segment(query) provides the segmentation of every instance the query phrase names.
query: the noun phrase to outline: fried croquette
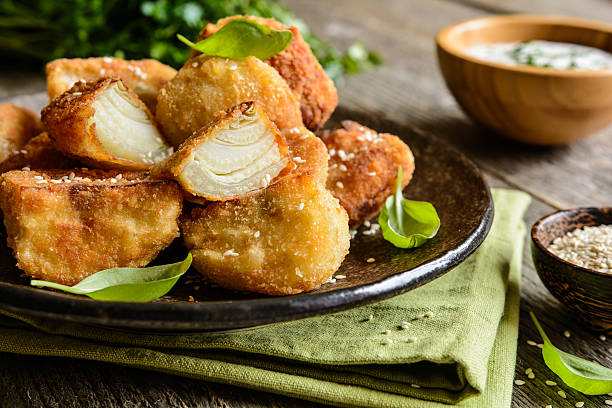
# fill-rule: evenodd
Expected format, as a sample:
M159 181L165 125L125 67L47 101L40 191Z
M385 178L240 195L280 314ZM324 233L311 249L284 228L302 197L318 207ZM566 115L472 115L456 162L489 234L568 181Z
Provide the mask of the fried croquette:
M324 186L327 153L322 142L308 132L303 138L297 137L287 140L293 157L307 157L304 161L299 160L295 169L275 184L234 200L211 203L204 208L196 208L181 218L181 228L186 246L190 249L194 259L194 267L205 276L226 288L251 291L272 295L287 295L311 290L323 283L338 269L349 249L350 239L347 213ZM301 150L292 150L292 144L301 144Z
M127 85L147 105L151 112L155 112L158 91L176 74L176 70L171 67L152 59L134 60L125 60L109 57L99 57L101 58L73 59L58 59L48 63L46 67L47 85L47 91L50 101L67 91L76 83L80 81L87 82L94 82L102 78L111 77L121 78Z
M213 121L217 113L247 101L259 101L269 118L282 130L302 125L302 119L298 100L281 76L272 68L255 57L248 57L242 61L201 55L187 61L177 74L159 93L156 118L161 126L164 134L173 146L177 147L197 130Z
M179 235L177 220L181 212L182 200L178 185L171 181L157 181L143 178L145 173L93 170L51 170L47 171L11 171L0 176L0 201L8 237L7 241L17 260L17 266L31 277L71 285L100 270L116 267L143 267L152 260Z
M327 75L296 27L289 27L272 18L265 18L245 15L247 16L234 16L222 19L215 24L209 23L200 34L201 40L213 34L234 18L247 18L274 30L291 30L293 37L291 44L286 50L264 61L275 69L285 80L300 102L302 118L306 127L313 131L318 130L328 119L338 104L337 91L333 82Z
M67 169L79 166L79 162L65 156L55 148L54 144L45 131L30 139L26 145L17 153L0 163L0 174L10 171L24 168L39 169Z
M267 186L275 181L294 166L290 159L286 141L277 128L267 117L261 106L256 102L247 102L234 107L219 115L215 121L197 131L184 142L175 153L163 162L151 169L152 176L175 179L188 194L187 198L201 198L212 201L227 200Z
M411 179L414 169L414 158L409 147L396 136L385 133L379 133L356 122L347 120L342 122L342 128L331 131L327 130L321 131L319 135L329 150L330 159L329 164L329 176L327 180L327 187L340 202L348 213L351 225L358 225L379 213L387 197L393 194L399 165L403 168L402 188L406 186Z
M173 149L166 144L157 128L153 117L144 103L119 79L104 78L96 82L84 83L80 82L74 85L70 90L54 100L42 110L42 120L58 150L93 167L112 169L144 170L168 157Z
M34 113L27 109L8 103L0 105L0 163L19 153L30 139L42 131L42 126L39 119Z

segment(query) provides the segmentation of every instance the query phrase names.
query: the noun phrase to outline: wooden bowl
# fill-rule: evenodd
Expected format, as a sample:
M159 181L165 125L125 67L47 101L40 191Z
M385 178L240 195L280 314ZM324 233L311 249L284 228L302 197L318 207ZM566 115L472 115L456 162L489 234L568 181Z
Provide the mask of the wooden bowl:
M480 44L534 40L544 40L580 44L612 52L612 24L567 17L524 15L509 15L476 18L454 24L443 29L437 34L437 49L439 64L449 90L466 113L478 122L508 137L525 143L539 145L562 145L581 139L604 127L612 122L612 69L587 71L583 70L563 70L526 66L512 66L486 61L467 55L464 50L468 47Z
M612 207L592 207L563 210L548 215L538 220L531 229L532 244L531 249L533 262L540 278L549 291L572 311L574 316L588 327L593 330L610 334L612 330L612 274L603 273L575 265L558 257L547 249L553 240L571 231L587 226L612 225Z

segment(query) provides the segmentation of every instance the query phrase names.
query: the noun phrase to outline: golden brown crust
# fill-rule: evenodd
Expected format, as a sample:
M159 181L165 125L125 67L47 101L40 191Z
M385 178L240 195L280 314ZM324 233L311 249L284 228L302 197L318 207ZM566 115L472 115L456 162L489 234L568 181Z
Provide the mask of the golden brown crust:
M150 166L115 157L106 150L96 135L93 104L98 95L112 83L119 81L125 86L119 78L104 78L94 82L78 82L68 91L56 98L47 106L41 112L43 122L49 135L54 141L56 148L68 156L73 157L90 166L106 169L141 170L147 170ZM155 125L155 120L145 104L139 100L136 94L127 87L125 88Z
M125 60L109 57L98 57L100 58L74 59L58 59L48 63L46 67L47 83L47 91L50 101L67 91L78 81L92 82L107 77L117 77L122 79L138 96L148 107L151 112L155 112L157 93L176 73L175 69L152 59L134 60Z
M28 171L11 171L0 176L0 204L3 211L9 246L13 249L19 267L31 277L72 285L95 272L112 267L143 267L152 260L179 235L177 219L180 214L182 202L178 186L172 181L156 181L147 179L145 173L76 169L72 170Z
M223 112L218 113L215 120L195 132L179 146L175 153L162 162L152 167L150 171L152 177L173 179L179 183L184 190L186 199L193 202L202 204L208 201L222 201L237 198L233 197L205 196L190 188L188 184L182 183L178 177L189 161L193 150L212 137L220 130L227 128L229 124L238 121L247 111L254 109L259 117L274 134L281 157L289 158L289 150L285 138L279 131L275 124L269 120L261 104L254 101L248 101L235 106ZM272 184L287 174L295 166L288 159L286 167L268 183Z
M25 167L32 169L65 169L79 167L79 162L65 156L55 148L54 144L45 131L30 139L26 145L17 153L0 163L0 174L13 170L21 169Z
M288 27L274 19L246 15L244 16L238 15L219 20L216 24L209 23L200 34L200 40L213 34L234 18L247 18L255 21L273 30L291 30L293 37L292 43L286 50L264 61L275 69L285 80L300 101L302 118L305 126L312 131L318 130L327 120L331 115L338 103L337 91L333 82L327 75L296 27ZM193 51L192 56L198 53Z
M196 208L181 218L181 228L186 246L190 249L194 257L194 266L199 272L226 288L251 291L272 295L288 295L310 290L325 282L339 267L349 249L348 216L337 200L324 187L327 154L323 143L305 129L302 139L295 133L288 140L289 147L294 157L298 153L307 158L305 163L300 161L291 173L267 188L231 201L210 203L204 208Z
M8 103L0 105L0 162L4 161L20 152L30 139L42 131L42 125L39 119L34 113L27 109Z
M408 146L396 136L385 133L380 134L354 121L342 121L342 129L321 131L319 135L330 152L329 175L327 182L327 187L348 212L351 225L360 224L379 213L387 197L394 193L398 167L400 164L403 169L402 188L408 184L414 171L414 158Z
M273 69L255 57L249 57L241 61L201 55L187 61L177 74L159 93L156 117L167 139L176 148L197 130L214 120L218 111L224 111L238 104L248 101L258 101L264 108L268 116L280 130L302 125L302 120L298 100L281 76Z

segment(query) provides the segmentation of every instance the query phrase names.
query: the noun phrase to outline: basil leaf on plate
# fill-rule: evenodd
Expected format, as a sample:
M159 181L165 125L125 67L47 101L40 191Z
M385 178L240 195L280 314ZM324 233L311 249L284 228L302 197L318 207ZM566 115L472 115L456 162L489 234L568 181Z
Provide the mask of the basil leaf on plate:
M194 44L182 35L178 34L178 39L190 47L207 55L242 60L249 56L254 56L262 60L266 59L283 51L290 45L293 35L291 31L287 30L282 30L276 31L268 28L254 21L244 18L237 18L232 20L225 25L214 34Z
M544 342L542 353L546 365L557 375L561 378L566 385L586 395L602 395L612 392L612 369L611 369L562 351L553 346L534 314L530 312L533 321Z
M192 260L192 256L189 252L185 260L176 263L142 268L113 268L100 271L87 277L73 287L56 283L38 280L31 280L30 285L40 287L47 287L64 291L72 294L85 295L97 300L136 302L148 302L156 299L164 295L175 285L178 280L190 267Z
M408 200L403 197L402 190L402 167L399 165L396 186L396 190L395 194L387 198L378 219L382 232L383 238L397 247L404 248L412 248L420 246L437 234L440 226L440 220L434 207L430 202Z

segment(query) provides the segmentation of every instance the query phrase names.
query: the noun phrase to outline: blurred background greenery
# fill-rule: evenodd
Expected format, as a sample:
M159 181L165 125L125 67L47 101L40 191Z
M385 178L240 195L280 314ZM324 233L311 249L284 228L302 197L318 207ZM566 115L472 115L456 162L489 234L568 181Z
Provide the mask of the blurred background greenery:
M271 0L159 0L153 1L131 0L0 0L0 55L4 65L16 63L37 69L50 60L63 57L113 56L127 59L154 58L175 67L180 67L188 57L189 49L175 38L180 33L193 40L198 39L198 34L205 24L226 16L237 14L247 14L274 18L290 26L297 26L327 72L336 81L344 74L359 72L381 62L377 54L366 49L361 42L354 43L345 52L341 52L311 32L305 22L297 17L286 6Z

